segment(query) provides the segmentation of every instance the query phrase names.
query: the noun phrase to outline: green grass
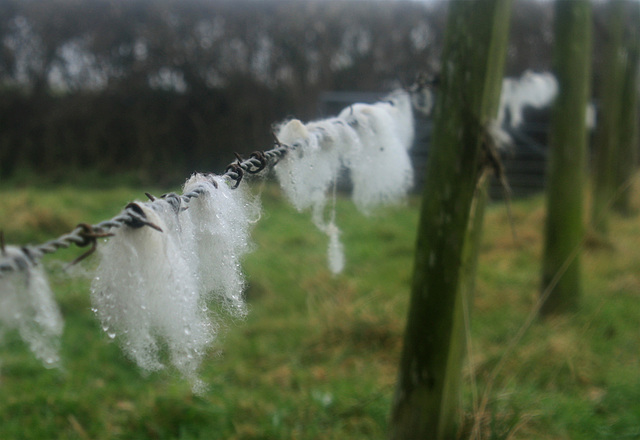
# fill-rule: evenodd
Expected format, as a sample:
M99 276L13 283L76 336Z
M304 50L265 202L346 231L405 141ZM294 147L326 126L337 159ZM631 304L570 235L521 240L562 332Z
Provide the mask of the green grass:
M338 224L342 227L347 263L344 273L333 278L326 267L326 238L314 229L307 214L299 214L287 205L276 188L267 185L262 193L263 215L253 232L255 251L245 260L250 314L244 322L228 322L226 331L204 362L200 375L210 386L202 396L193 396L188 383L173 370L144 375L101 330L90 309L87 279L67 277L56 260L72 261L83 250L71 249L47 258L50 279L65 318L65 331L62 343L63 369L44 369L14 333L6 333L0 347L0 439L368 439L385 437L408 301L418 209L415 198L402 207L386 209L369 218L359 215L348 200L338 199ZM640 225L637 218L613 218L609 246L589 244L584 253L585 293L580 310L572 315L534 322L510 354L504 351L535 305L539 286L542 223L545 215L541 198L515 202L513 209L519 240L513 241L504 205L496 204L488 208L472 321L471 354L465 372L464 419L467 432L476 418L484 438L543 439L640 439ZM40 242L68 231L81 221L93 223L116 215L129 200L144 198L142 191L127 188L79 190L65 187L49 189L0 189L0 225L9 243ZM498 364L504 365L493 381L485 409L479 411L484 391ZM95 262L90 259L82 266L89 269Z

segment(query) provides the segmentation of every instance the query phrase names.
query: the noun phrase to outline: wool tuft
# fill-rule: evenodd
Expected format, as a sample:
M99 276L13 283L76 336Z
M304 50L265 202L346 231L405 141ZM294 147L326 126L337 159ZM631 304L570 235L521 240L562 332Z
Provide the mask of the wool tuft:
M191 199L186 213L192 225L192 266L196 271L200 291L209 300L216 300L225 311L234 317L243 317L248 313L242 296L245 285L245 281L241 268L242 259L251 249L250 230L260 214L260 203L251 197L243 186L232 190L226 178L219 176L195 174L184 184L184 194L201 187L203 194L197 198Z
M353 187L352 197L357 209L366 214L370 214L374 208L384 205L394 204L403 199L413 184L413 170L408 151L412 136L403 131L403 127L397 124L400 119L399 113L394 114L394 107L388 104L384 105L355 104L351 107L343 110L340 115L349 125L353 126L360 139L362 147L358 154L351 158L349 165Z
M42 266L34 264L24 253L21 249L13 246L7 246L4 250L4 257L18 266L15 270L3 274L0 280L0 337L4 330L17 330L23 340L38 359L42 361L45 367L55 367L60 364L59 349L59 340L63 330L63 320L54 298Z
M352 182L352 197L357 209L368 215L378 206L396 203L404 198L413 184L413 170L408 151L412 146L414 137L414 121L411 95L405 91L396 91L388 96L385 100L375 104L356 104L344 109L338 117L303 123L296 118L281 124L276 133L278 141L293 148L275 167L275 173L284 192L297 210L311 210L313 223L329 237L328 259L330 269L334 274L341 272L344 266L344 250L339 238L340 232L335 222L335 202L327 220L325 213L328 190L333 187L334 193L339 178L347 170Z
M138 203L148 221L161 228L163 233L147 226L138 228L126 227L119 229L111 239L100 248L101 260L91 287L91 297L94 310L110 338L118 338L125 353L145 370L157 370L163 368L166 361L161 354L167 349L169 361L185 376L197 383L196 371L207 348L215 338L217 327L209 318L205 299L200 291L198 281L194 273L187 243L192 226L167 201L157 200L152 203Z

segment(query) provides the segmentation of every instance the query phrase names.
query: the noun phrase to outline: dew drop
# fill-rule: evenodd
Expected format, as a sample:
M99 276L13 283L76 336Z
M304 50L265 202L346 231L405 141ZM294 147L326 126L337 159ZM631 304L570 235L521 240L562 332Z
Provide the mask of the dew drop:
M45 368L52 368L56 367L60 359L56 356L48 356L50 357L46 357L44 360L43 359Z

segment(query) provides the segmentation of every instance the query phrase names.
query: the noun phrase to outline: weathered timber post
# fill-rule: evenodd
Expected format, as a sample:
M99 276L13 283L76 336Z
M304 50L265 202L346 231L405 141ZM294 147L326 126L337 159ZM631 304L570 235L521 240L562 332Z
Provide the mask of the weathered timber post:
M638 92L640 72L640 2L626 1L626 13L628 23L624 36L623 49L624 49L621 92L620 115L618 135L619 141L619 152L617 160L617 168L615 186L620 189L620 195L615 199L613 207L615 211L623 215L631 215L635 211L631 203L633 186L629 183L638 168L638 136L639 132L638 125Z
M556 1L556 40L554 54L554 67L559 84L559 94L554 105L551 130L551 149L546 191L547 203L541 293L547 297L541 309L542 314L558 313L577 307L581 293L580 245L584 236L584 189L586 178L586 148L587 144L586 113L590 87L591 21L591 6L589 0Z
M486 123L496 115L501 87L511 4L511 0L454 0L449 3L449 14L443 54L440 87L435 110L432 144L426 176L416 250L411 298L397 385L390 419L390 437L395 440L406 439L452 439L456 437L458 419L460 415L460 382L464 349L466 344L463 321L463 303L471 274L465 270L465 261L473 265L478 249L470 244L470 231L479 232L469 226L470 214L479 181L487 166L487 140ZM472 224L482 224L477 217Z
M622 94L623 67L621 62L624 14L623 13L623 2L619 0L611 0L606 4L607 26L605 34L605 52L604 56L607 72L603 75L598 93L599 99L598 123L596 129L594 144L593 179L593 192L591 216L591 223L595 232L604 237L608 236L610 212L616 188L616 170L618 146L618 134L620 119L620 105Z

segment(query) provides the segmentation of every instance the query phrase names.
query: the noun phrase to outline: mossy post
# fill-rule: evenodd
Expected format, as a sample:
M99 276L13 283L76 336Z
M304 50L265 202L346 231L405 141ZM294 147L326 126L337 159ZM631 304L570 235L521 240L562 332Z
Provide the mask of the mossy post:
M587 143L586 110L590 87L591 23L591 5L589 0L556 1L554 67L559 85L559 93L554 106L551 125L551 144L546 193L547 201L547 213L543 256L542 293L547 297L541 308L542 314L560 313L575 308L581 295L581 279L580 244L584 237L584 189L586 178L586 149Z
M615 186L620 189L620 194L615 200L613 207L615 211L623 215L631 215L634 211L631 201L632 186L628 184L638 169L638 79L640 75L639 69L640 63L640 2L626 1L627 19L630 23L624 35L623 45L626 56L620 57L623 62L619 127L618 133L619 141L619 153L617 159L617 168Z
M449 3L449 14L442 61L440 87L435 110L432 143L426 175L416 249L411 297L395 396L391 411L390 434L391 439L456 439L460 411L460 382L466 341L464 329L463 307L477 252L478 216L470 223L471 212L481 216L481 207L473 206L479 183L486 169L486 123L496 116L501 88L511 6L511 0L454 0Z
M607 26L605 34L605 63L607 70L603 77L598 91L599 101L598 124L596 128L594 151L593 172L593 197L591 215L591 223L594 231L603 237L608 236L609 222L609 215L616 190L617 153L619 148L620 106L622 96L623 64L621 58L623 54L622 48L624 11L622 0L611 0L606 4L607 20Z

